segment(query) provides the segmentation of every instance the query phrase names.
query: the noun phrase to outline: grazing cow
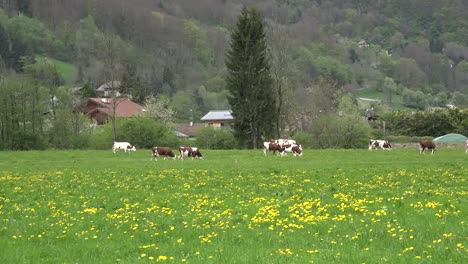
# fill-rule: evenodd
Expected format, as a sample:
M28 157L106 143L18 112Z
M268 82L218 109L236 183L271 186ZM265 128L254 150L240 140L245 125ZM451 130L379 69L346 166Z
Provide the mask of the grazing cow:
M179 153L180 153L179 157L182 161L184 157L192 157L192 161L195 157L198 157L203 160L203 156L198 148L194 147L186 147L180 146L179 149Z
M291 144L296 144L298 143L294 140L290 139L272 139L271 138L270 143L274 143L282 145Z
M388 141L384 140L376 140L370 139L368 145L368 149L370 150L377 149L388 150L392 150L392 146L391 145Z
M288 144L283 146L284 150L282 154L283 155L287 155L288 152L293 153L294 156L302 156L303 154L302 150L302 146L297 144Z
M128 142L114 142L113 145L112 149L115 154L117 150L124 150L125 152L130 151L136 151L136 147L131 144Z
M436 146L434 142L425 140L421 140L419 143L420 154L423 153L425 153L425 149L431 150L431 154L435 154L434 153L436 149Z
M176 157L171 148L169 147L153 147L152 150L152 159L155 161L158 156L164 156L164 160L168 157L174 159L175 161Z
M267 151L273 151L273 155L275 155L277 151L278 152L282 154L284 150L283 146L277 143L268 142L264 142L264 145L263 152L265 156L267 155Z
M468 140L466 140L464 144L465 150L465 154L468 153Z

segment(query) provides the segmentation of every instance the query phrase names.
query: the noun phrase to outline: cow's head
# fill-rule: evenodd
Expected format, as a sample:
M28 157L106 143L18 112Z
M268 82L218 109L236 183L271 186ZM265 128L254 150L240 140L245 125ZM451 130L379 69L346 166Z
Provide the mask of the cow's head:
M128 151L136 151L136 147L133 145L128 145L127 148Z

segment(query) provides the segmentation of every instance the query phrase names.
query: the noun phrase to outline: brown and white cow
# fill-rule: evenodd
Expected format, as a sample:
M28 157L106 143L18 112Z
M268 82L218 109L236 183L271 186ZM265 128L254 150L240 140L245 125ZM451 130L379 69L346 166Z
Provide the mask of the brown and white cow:
M128 142L114 142L113 145L112 149L115 154L117 150L124 150L125 152L130 151L136 151L136 147Z
M302 150L302 146L297 144L285 144L287 145L283 145L284 150L282 154L283 155L287 155L287 153L293 153L294 156L302 156L303 154Z
M153 147L152 150L152 158L153 160L157 160L157 157L160 156L164 156L164 160L168 157L174 159L176 159L176 157L171 148L169 147Z
M298 143L294 140L290 139L272 139L271 138L270 143L274 143L279 144L282 146L288 144L296 144Z
M384 140L376 140L370 139L368 143L368 149L370 150L377 149L388 150L392 150L392 146L391 145L388 141Z
M263 145L264 145L263 150L263 152L265 156L267 155L267 151L273 151L273 155L275 155L277 151L278 152L282 154L284 150L283 146L277 143L269 142L264 142Z
M464 144L465 150L465 154L468 153L468 140L466 140Z
M179 149L179 157L182 161L184 157L192 157L192 160L196 157L203 159L203 156L198 148L194 147L186 147L180 146Z
M425 149L431 150L431 154L434 154L436 147L435 143L429 140L421 140L419 143L420 154L423 153L425 153Z

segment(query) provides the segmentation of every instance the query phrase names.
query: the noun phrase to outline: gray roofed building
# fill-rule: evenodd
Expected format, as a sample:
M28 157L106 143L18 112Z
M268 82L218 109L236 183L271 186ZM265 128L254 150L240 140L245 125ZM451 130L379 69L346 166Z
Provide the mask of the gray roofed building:
M231 110L212 110L202 117L201 119L206 125L215 127L219 128L220 127L228 127L230 121L234 120Z
M206 121L225 120L231 120L235 119L232 116L232 111L230 110L214 110L210 111L205 115L201 118L201 121Z

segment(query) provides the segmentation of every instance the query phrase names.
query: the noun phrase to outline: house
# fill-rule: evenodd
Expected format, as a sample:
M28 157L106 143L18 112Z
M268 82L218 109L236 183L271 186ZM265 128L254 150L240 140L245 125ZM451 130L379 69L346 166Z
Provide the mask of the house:
M357 43L359 47L368 47L370 46L368 42L365 40L361 40Z
M234 119L232 115L232 111L230 110L212 110L202 117L201 120L205 125L206 126L212 126L216 128L228 127L230 122Z
M113 90L115 90L115 97L120 97L121 95L121 93L119 91L121 84L121 82L119 81L110 81L103 84L99 87L96 90L96 92L97 96L102 97L113 97Z
M180 124L175 124L175 128L174 133L175 133L177 137L191 139L189 140L195 139L196 134L197 130L205 126L204 124L200 123L178 123Z
M89 98L80 105L80 111L89 116L93 124L98 124L98 125L106 123L110 115L112 115L114 106L115 106L115 115L118 117L131 117L135 116L139 112L145 111L144 107L132 101L127 98L116 98L114 103L113 98Z

